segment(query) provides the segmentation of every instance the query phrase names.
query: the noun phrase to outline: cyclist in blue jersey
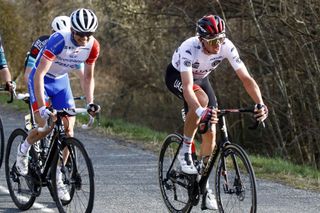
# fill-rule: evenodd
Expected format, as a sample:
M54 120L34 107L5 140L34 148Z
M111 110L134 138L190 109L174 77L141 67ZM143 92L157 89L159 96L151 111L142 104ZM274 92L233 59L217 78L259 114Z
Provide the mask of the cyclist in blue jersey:
M45 45L49 39L50 35L42 35L34 41L30 50L27 54L25 60L24 79L26 83L27 85L28 83L29 75L31 71L35 64L36 59L40 51ZM53 20L51 24L52 29L52 33L59 31L70 31L71 29L70 17L66 16L58 16L53 19ZM76 70L81 84L81 88L83 88L83 75L84 63L77 65Z
M171 92L184 101L186 116L184 127L183 143L178 156L182 171L188 174L198 174L198 170L193 163L192 154L193 140L198 127L208 122L212 123L212 128L202 135L202 141L200 151L200 156L204 165L207 163L209 155L211 154L215 146L216 134L216 124L218 121L216 109L209 108L208 106L218 107L216 97L208 76L213 72L224 59L228 60L236 74L243 84L245 89L255 104L255 111L257 120L262 121L266 119L268 114L268 110L263 101L260 90L256 82L250 75L245 65L242 61L236 48L232 42L226 37L225 30L225 21L216 15L207 15L198 20L196 27L197 35L187 39L177 48L173 54L171 63L167 66L165 82L168 88ZM207 185L207 189L203 196L202 209L218 209L217 203L214 195ZM258 104L263 107L258 109Z
M51 35L44 48L42 48L36 60L36 62L29 76L28 86L30 95L30 99L34 113L35 118L40 121L38 125L43 128L47 119L52 115L51 111L47 108L49 97L51 102L52 107L57 110L61 110L67 108L72 109L75 105L69 81L68 73L76 68L78 64L84 63L84 90L88 107L94 111L93 115L101 108L94 109L93 100L94 102L94 71L95 63L99 55L100 49L99 42L93 36L98 26L98 21L96 16L91 10L82 8L73 12L70 17L71 21L71 31L58 31ZM28 159L30 146L40 139L44 138L49 131L44 133L39 131L35 128L28 133L28 136L24 142L18 146L16 168L21 175L28 175ZM63 183L60 169L57 169L57 177L58 195L61 200L70 200L70 195L67 189ZM73 130L75 117L68 117L67 124L65 130L68 136L73 136ZM64 152L64 159L67 159L68 153Z
M0 34L0 76L2 81L5 82L5 90L11 91L14 86L13 82L12 81L11 74L9 70L5 56L4 48L3 48L1 36Z

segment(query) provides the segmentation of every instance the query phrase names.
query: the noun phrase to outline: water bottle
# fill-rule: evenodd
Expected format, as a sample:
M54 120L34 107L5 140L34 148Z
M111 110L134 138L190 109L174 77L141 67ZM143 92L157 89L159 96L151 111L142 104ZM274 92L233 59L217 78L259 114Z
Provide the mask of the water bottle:
M25 116L25 128L28 132L29 131L32 129L31 119L31 115L29 114L28 114L26 115Z

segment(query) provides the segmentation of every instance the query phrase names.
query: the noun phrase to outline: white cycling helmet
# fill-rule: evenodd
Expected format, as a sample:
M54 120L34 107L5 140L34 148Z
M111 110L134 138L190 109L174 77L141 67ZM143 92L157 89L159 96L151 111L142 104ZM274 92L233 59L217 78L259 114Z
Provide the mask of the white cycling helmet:
M66 16L58 16L56 17L55 17L51 24L52 28L55 32L60 31L70 31L71 26L70 21L70 17Z
M80 8L73 12L70 17L71 21L71 25L72 29L78 32L95 32L98 26L98 20L96 16L92 10L83 8Z

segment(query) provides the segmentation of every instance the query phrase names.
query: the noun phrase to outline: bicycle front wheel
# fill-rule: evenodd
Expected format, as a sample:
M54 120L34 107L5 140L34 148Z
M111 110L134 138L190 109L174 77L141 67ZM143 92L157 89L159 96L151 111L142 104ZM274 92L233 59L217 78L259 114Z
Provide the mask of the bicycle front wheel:
M160 152L158 167L158 171L159 183L161 191L162 196L165 203L170 212L188 212L192 209L192 204L189 198L188 189L190 185L190 180L189 176L181 172L180 164L177 158L177 154L179 150L180 145L183 139L181 135L175 134L169 134L165 140Z
M4 131L2 121L0 117L0 168L1 168L3 160L4 154L4 142L5 144L4 137Z
M58 199L57 182L56 172L57 170L57 166L62 164L58 152L55 158L51 167L51 175L52 179L53 191L54 196L59 212L75 212L79 213L84 212L92 212L94 203L95 186L94 181L94 172L91 160L88 155L83 145L80 141L75 138L66 138L62 143L62 147L67 148L69 155L65 164L65 166L62 166L62 180L68 191L70 195L70 200L66 201Z
M18 208L22 210L28 210L33 204L35 202L36 196L33 192L34 184L29 174L25 177L21 176L18 172L16 168L17 150L18 145L24 142L25 138L27 137L27 133L22 129L15 129L11 134L8 140L5 159L5 171L7 184L10 195L13 201ZM30 166L30 161L29 164Z
M256 213L257 209L257 204L256 183L254 171L249 159L247 155L243 149L239 146L235 144L227 145L221 153L218 161L215 179L216 177L216 193L219 210L221 212L230 213L228 212L241 213Z

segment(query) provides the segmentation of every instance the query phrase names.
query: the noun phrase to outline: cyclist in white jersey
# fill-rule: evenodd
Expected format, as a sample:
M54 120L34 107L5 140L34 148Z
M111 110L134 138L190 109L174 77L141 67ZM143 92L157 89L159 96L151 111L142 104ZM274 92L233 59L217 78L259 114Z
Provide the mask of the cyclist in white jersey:
M177 96L184 101L186 116L184 127L184 137L183 144L178 156L182 171L189 174L199 174L193 163L191 156L194 136L198 126L202 123L211 122L213 128L202 135L202 140L200 154L204 165L207 163L208 157L213 150L215 145L216 125L218 121L217 116L217 100L213 89L209 81L208 75L217 68L223 59L227 59L242 82L245 89L256 105L261 103L262 109L255 109L257 120L262 121L267 118L268 111L263 101L260 90L255 80L250 76L245 65L240 58L237 50L233 43L225 36L225 21L216 15L207 15L198 20L197 25L197 35L186 40L177 48L172 57L172 62L168 65L165 79L168 89ZM202 209L217 209L217 204L214 195L210 189L203 196ZM212 105L215 109L207 107Z
M76 68L78 64L85 63L84 68L84 90L88 108L93 109L94 77L94 70L95 62L99 55L100 47L99 43L92 35L97 30L98 22L96 15L91 10L82 8L73 12L70 17L71 21L71 32L63 31L57 32L51 35L48 41L37 57L36 63L29 76L29 80L28 84L31 102L35 118L38 122L38 126L43 127L48 119L52 114L47 107L49 98L54 109L61 110L67 108L74 108L75 106L69 80L68 73ZM32 144L46 136L49 131L44 133L40 132L36 128L30 131L25 141L18 146L16 167L20 174L24 175L28 174L28 161L29 149ZM70 196L68 191L62 181L57 178L58 191L58 195L61 200L70 200ZM68 126L65 130L68 136L73 136L73 129L75 117L68 117ZM64 160L69 154L64 152ZM62 177L58 173L57 177ZM60 169L56 170L61 173Z

